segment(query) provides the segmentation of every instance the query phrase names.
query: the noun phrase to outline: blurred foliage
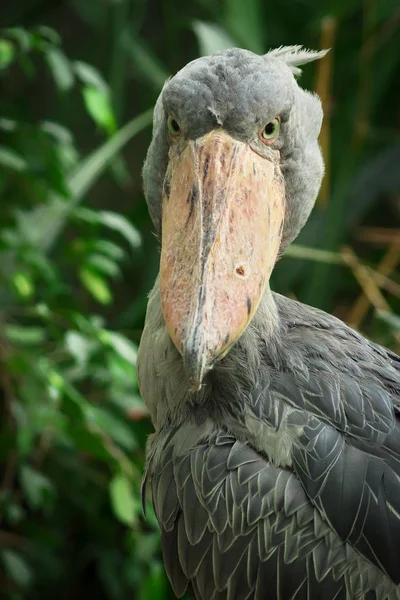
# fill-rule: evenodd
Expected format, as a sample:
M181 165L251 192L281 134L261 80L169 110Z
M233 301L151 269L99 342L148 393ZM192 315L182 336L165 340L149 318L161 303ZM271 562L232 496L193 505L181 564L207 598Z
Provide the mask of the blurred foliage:
M400 13L397 0L305 0L295 3L284 0L270 9L260 0L193 1L97 0L20 0L10 4L1 18L0 47L0 307L0 597L8 600L92 597L101 600L173 598L162 567L157 526L150 505L145 522L141 511L140 488L146 438L152 429L137 388L135 364L148 293L158 270L158 253L141 189L140 170L150 138L151 109L165 79L193 58L235 45L259 52L283 44L303 44L309 47L333 47L327 58L304 69L301 85L319 91L326 115L321 141L326 163L326 177L315 212L298 240L274 271L273 288L334 312L380 342L397 348L400 332L399 308L400 282L396 269L400 259L400 107L395 89L400 73Z

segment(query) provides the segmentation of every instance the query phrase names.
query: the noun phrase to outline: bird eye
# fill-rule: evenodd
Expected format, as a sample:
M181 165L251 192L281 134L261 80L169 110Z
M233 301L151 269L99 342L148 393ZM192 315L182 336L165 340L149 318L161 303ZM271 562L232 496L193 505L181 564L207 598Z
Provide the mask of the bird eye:
M176 120L176 119L171 116L169 116L167 120L167 124L168 130L171 136L176 138L180 136L181 132L181 130L179 124Z
M279 133L280 129L280 122L279 118L275 118L264 127L261 133L261 139L264 143L276 138Z

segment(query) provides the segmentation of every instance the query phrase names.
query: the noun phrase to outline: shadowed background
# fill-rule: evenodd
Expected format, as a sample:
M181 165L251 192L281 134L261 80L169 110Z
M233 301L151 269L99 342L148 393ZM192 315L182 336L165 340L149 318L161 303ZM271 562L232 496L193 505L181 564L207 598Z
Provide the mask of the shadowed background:
M397 0L284 0L271 6L261 0L63 0L16 0L1 11L0 44L0 597L8 600L70 598L162 600L173 597L163 571L156 521L149 505L146 522L139 503L146 437L152 429L137 388L135 360L146 308L146 297L158 270L159 253L142 192L141 168L150 139L152 108L165 79L194 58L236 45L260 53L280 45L302 44L313 49L333 48L322 61L304 67L301 86L317 91L324 103L325 119L320 139L326 163L326 174L317 204L305 229L273 272L272 289L332 312L378 342L400 351L400 278L397 266L400 261L400 12Z

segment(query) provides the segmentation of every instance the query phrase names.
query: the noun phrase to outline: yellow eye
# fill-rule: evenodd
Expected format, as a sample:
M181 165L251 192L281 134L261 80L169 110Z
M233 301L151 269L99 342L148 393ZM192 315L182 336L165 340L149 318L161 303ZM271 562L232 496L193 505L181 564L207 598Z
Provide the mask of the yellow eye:
M168 130L171 136L176 138L180 136L181 134L181 130L179 124L175 118L171 116L168 116L167 123Z
M264 143L269 141L277 137L279 133L280 129L280 122L279 118L275 118L264 127L261 133L261 139Z

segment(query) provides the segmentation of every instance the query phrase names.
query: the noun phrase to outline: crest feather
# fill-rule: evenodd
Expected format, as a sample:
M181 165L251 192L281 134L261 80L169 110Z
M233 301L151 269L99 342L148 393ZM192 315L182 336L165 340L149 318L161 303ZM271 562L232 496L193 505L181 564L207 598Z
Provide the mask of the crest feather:
M324 57L329 51L329 49L319 51L309 50L300 45L294 45L292 46L283 46L270 50L265 56L267 57L272 56L285 62L290 68L294 75L301 75L301 69L297 67Z

